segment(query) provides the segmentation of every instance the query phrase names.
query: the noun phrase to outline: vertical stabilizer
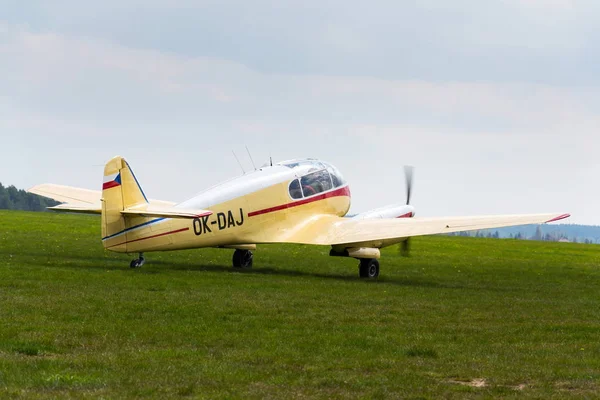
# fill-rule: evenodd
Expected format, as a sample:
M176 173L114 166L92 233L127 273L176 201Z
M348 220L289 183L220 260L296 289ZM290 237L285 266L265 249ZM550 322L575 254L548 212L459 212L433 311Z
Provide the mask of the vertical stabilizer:
M121 213L124 209L149 203L141 187L129 165L124 158L117 156L107 162L104 172L104 178L102 188L102 234L103 242L106 248L108 239L123 232L127 228L125 220ZM118 249L111 248L117 252Z

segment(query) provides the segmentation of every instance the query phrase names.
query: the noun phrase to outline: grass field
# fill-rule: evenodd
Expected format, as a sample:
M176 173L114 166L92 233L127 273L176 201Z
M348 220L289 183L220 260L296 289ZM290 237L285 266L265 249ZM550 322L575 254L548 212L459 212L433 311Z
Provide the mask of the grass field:
M127 268L131 257L105 252L99 240L99 221L96 217L0 211L0 398L415 398L599 398L600 394L600 246L450 237L415 238L411 258L401 258L394 247L383 251L381 277L376 281L359 280L356 260L327 257L328 249L303 246L258 246L253 270L239 272L230 267L232 251L213 249L147 255L148 262L140 271Z

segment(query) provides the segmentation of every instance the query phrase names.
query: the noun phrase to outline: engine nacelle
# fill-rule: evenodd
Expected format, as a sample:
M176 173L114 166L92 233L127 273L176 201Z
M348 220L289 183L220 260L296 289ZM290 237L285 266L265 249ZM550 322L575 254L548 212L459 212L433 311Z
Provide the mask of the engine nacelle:
M415 211L414 207L409 205L403 204L394 204L383 207L365 212L352 217L354 219L382 219L405 218L410 218L415 215Z
M363 248L348 248L341 251L337 251L333 249L330 252L329 256L344 257L350 257L358 259L379 259L381 255L379 248L367 248L361 247Z

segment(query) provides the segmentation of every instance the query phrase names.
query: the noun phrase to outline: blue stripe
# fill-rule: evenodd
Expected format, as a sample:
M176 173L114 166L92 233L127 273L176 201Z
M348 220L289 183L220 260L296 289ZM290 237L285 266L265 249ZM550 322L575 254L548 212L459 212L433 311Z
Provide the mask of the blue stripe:
M148 200L135 175L129 164L125 161L137 185L144 198L146 202L147 204L148 202Z
M152 220L136 226L128 228L112 235L102 238L102 240L106 240L122 234L129 231L158 222L166 219L168 218L157 218L159 219Z

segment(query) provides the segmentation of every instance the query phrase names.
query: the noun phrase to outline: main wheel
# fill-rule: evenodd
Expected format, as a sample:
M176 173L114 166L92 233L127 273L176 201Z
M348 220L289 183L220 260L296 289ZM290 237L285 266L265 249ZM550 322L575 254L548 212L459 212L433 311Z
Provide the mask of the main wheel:
M240 249L234 251L233 258L233 268L252 268L253 262L253 253L248 250L238 250Z
M379 263L377 259L360 259L359 270L359 276L362 278L377 278L379 275Z
M145 259L140 253L140 257L131 261L130 266L130 268L139 268L143 266L145 262Z

